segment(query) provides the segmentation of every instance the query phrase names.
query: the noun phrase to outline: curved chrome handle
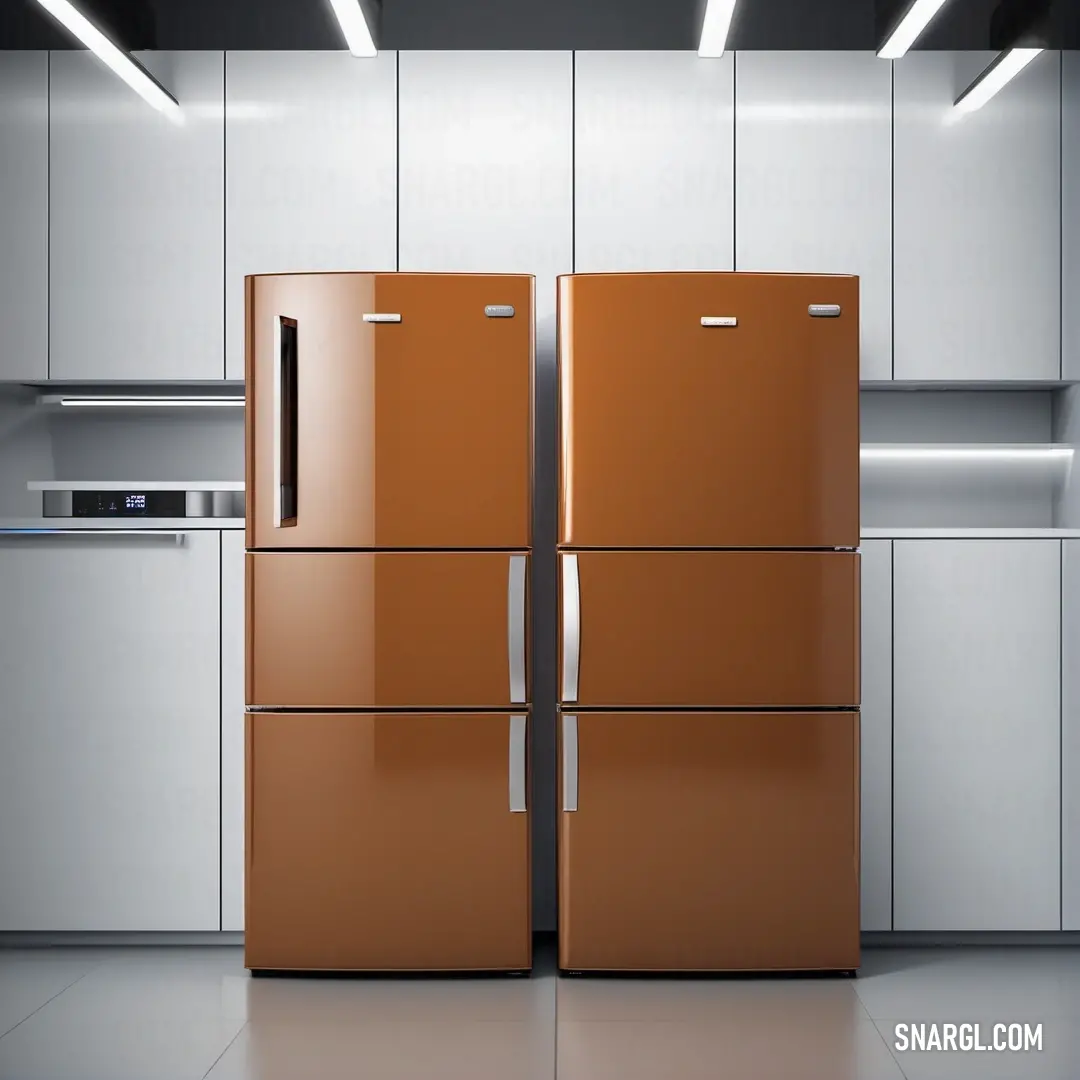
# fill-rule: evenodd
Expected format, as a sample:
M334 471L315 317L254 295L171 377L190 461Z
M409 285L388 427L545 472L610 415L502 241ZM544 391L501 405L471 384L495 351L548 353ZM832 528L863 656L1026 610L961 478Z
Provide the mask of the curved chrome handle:
M523 555L511 555L509 567L508 598L508 650L510 693L510 703L523 705L527 700L526 672L526 579L527 557Z
M561 700L568 703L577 701L578 695L580 656L580 592L577 554L562 555L562 607L563 629L562 654L562 689Z
M509 748L509 808L512 813L523 813L527 811L527 801L526 794L527 788L526 773L527 751L527 720L525 715L515 715L510 717Z
M578 808L579 769L578 762L578 716L563 714L562 748L563 788L563 812L576 812Z

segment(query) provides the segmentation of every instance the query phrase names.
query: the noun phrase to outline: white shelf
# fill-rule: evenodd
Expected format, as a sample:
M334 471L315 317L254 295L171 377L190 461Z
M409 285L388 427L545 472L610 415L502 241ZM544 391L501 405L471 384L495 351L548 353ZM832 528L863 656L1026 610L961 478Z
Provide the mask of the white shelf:
M860 530L862 539L1025 539L1057 539L1080 538L1080 529L996 527L934 527L884 527L878 528L864 527Z
M35 491L189 491L193 492L212 491L223 492L230 491L241 492L245 490L245 481L220 481L30 481L27 485L28 490Z

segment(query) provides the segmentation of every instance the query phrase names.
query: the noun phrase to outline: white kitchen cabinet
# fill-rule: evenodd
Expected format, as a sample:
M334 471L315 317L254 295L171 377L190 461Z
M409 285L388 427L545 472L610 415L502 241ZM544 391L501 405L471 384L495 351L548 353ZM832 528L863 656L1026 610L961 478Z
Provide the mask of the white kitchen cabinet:
M1046 931L1061 929L1060 641L1061 617L1061 540L894 540L894 929L902 931Z
M220 927L219 678L219 533L204 531L183 534L183 544L168 534L3 535L0 544L0 688L0 931L214 931Z
M735 268L741 271L857 274L860 278L861 378L886 381L892 377L892 68L870 52L747 52L738 54L735 84Z
M1062 930L1080 931L1080 539L1063 540L1062 581L1062 677L1063 708L1062 717Z
M241 932L244 928L245 793L245 606L245 534L241 529L221 532L221 845L221 930Z
M1065 51L1063 55L1062 129L1063 143L1062 199L1063 287L1063 379L1080 381L1080 51Z
M951 105L967 84L992 58L992 54L913 51L894 63L895 378L911 380L1058 380L1061 372L1061 189L1060 56L1046 51L982 109L958 119Z
M226 267L227 379L244 379L244 276L277 272L390 271L396 270L396 53L383 51L377 58L358 60L345 52L241 52L226 53Z
M50 186L50 377L55 380L143 382L222 379L224 372L224 210L223 53L199 52L138 54L138 58L180 102L184 115L179 123L150 107L85 49L51 54Z
M863 540L861 547L861 816L861 927L863 931L887 931L892 929L892 540Z
M47 51L1 51L0 56L0 321L4 328L0 343L0 380L42 380L48 378L48 61Z
M575 269L580 272L732 270L734 266L735 211L734 53L705 61L692 52L579 51L575 55Z

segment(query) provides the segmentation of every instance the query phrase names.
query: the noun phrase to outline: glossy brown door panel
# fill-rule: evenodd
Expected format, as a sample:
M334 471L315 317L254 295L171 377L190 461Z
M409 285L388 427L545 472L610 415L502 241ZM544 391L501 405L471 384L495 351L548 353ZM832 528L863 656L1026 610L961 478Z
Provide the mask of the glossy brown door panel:
M532 398L533 394L533 278L521 275L361 274L295 274L247 279L248 372L248 548L523 548L531 543ZM295 444L296 514L278 528L274 493ZM488 317L490 304L513 308L513 317Z
M580 707L727 707L853 707L859 704L859 555L843 552L672 551L616 552L586 551L560 554L560 701Z
M528 560L526 555L495 552L463 553L263 552L247 554L248 705L267 707L326 708L499 708L521 706L528 700Z
M246 720L247 814L245 964L254 969L421 970L525 970L531 966L529 820L524 801L524 715L304 714L249 713Z
M571 547L857 547L859 540L859 288L855 277L740 273L578 274L559 278L559 332L561 471L559 543ZM839 317L811 317L810 305L840 305ZM734 320L734 325L702 326L702 319Z
M571 970L660 971L851 969L859 966L859 719L856 713L627 713L572 714L560 719L563 771L560 782L560 807L577 806L560 812L559 841L560 967Z

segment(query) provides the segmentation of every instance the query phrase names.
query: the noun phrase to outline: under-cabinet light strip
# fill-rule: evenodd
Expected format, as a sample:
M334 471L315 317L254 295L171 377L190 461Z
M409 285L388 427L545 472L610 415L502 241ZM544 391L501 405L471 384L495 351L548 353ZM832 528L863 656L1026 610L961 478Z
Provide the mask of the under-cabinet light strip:
M862 460L895 461L939 460L946 461L1008 461L1012 462L1070 460L1074 453L1073 448L1039 446L1025 447L921 446L902 447L898 446L870 446L861 447L860 456Z
M112 41L73 5L70 0L38 0L39 4L81 42L92 53L149 104L174 120L180 120L182 115L178 102L149 72Z

